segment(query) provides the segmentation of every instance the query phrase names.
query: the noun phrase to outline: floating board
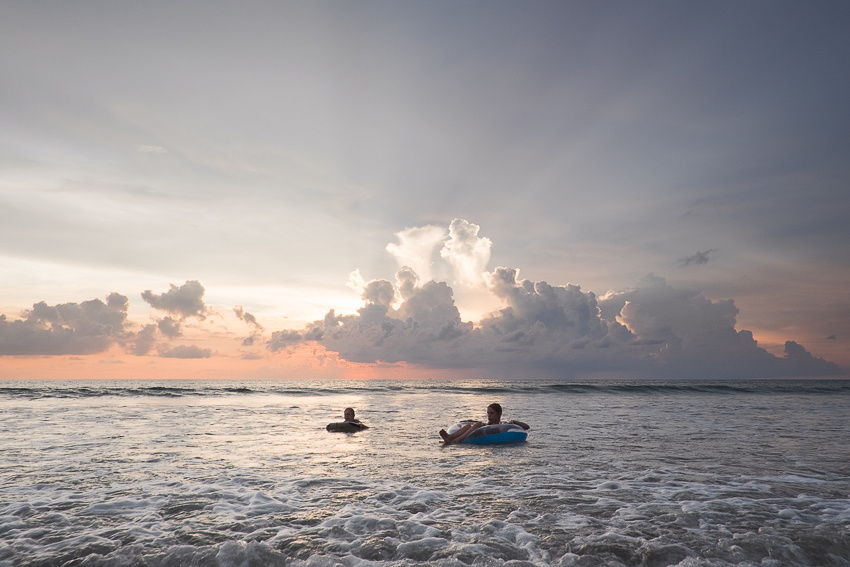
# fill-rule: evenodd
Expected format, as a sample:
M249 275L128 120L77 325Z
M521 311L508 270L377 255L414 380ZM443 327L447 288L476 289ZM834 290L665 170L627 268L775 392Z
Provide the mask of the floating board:
M347 421L341 422L331 423L326 426L327 431L334 432L357 432L367 428L367 426L357 422Z
M527 431L518 425L507 423L491 425L485 425L471 432L461 443L478 444L501 443L512 442L521 442L527 440ZM452 426L447 432L451 434L470 422L462 422Z

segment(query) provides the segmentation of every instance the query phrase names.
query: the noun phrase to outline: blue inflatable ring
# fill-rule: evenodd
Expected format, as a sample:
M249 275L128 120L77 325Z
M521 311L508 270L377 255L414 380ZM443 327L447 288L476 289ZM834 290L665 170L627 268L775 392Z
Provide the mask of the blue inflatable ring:
M521 427L517 425L508 423L502 423L493 425L485 425L471 432L461 443L480 444L518 442L526 441L527 436L527 432ZM455 424L446 431L450 434L453 433L469 423L475 423L466 421Z

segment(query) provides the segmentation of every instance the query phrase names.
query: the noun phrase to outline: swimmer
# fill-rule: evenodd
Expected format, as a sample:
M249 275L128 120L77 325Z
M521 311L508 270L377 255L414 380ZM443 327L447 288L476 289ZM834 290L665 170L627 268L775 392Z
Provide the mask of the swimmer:
M355 411L350 407L344 409L344 419L346 422L350 422L358 424L364 429L368 427L359 420L355 418Z
M442 428L439 433L445 444L456 443L460 443L473 431L485 425L496 425L501 423L502 408L500 404L496 403L491 403L487 408L488 422L485 424L481 422L468 423L450 435ZM515 424L526 430L530 429L529 425L523 422L512 420L505 423Z

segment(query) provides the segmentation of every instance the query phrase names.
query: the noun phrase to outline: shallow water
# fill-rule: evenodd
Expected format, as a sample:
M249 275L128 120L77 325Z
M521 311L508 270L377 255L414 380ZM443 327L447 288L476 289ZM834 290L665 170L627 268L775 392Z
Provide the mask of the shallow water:
M850 565L850 382L680 382L573 384L486 382L6 382L0 382L0 565L374 565L383 564L494 565ZM504 419L520 419L532 425L527 443L441 446L437 431L465 418L483 419L485 406L494 400L505 406ZM353 434L325 432L326 423L339 420L345 406L352 406L371 429Z

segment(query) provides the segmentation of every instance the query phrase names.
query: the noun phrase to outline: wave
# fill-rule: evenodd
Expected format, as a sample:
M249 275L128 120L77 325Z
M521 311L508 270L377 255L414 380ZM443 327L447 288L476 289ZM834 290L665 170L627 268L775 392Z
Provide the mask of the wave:
M455 381L385 381L381 380L350 382L341 381L307 382L264 381L231 383L216 381L174 381L154 383L143 381L112 381L107 383L70 381L17 381L0 385L0 399L22 399L122 397L156 397L165 398L261 395L300 396L328 396L353 393L386 392L428 393L436 390L450 394L497 395L530 394L579 395L771 395L783 394L806 395L850 395L850 380L810 380L696 381L634 381L563 382Z

